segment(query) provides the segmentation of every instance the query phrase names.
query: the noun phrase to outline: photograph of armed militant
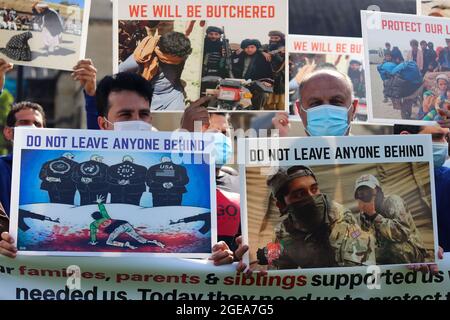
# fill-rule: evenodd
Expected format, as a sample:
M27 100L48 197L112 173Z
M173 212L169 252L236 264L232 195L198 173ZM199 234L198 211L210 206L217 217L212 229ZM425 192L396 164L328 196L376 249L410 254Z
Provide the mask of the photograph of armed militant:
M175 111L182 112L189 103L203 96L212 96L208 108L212 111L268 111L285 110L285 66L286 56L285 43L287 35L284 21L286 0L266 3L268 7L275 6L276 17L261 19L252 19L253 29L245 28L246 19L238 19L228 16L221 19L211 17L197 20L165 18L158 19L134 19L118 10L118 16L115 47L117 59L114 63L115 70L137 72L151 83L155 91L151 108L155 111ZM199 6L210 4L208 0L195 1ZM128 3L137 5L141 2L137 0L128 0ZM153 1L153 8L159 5L159 1ZM213 5L219 7L220 2L215 1ZM117 6L126 7L121 1Z

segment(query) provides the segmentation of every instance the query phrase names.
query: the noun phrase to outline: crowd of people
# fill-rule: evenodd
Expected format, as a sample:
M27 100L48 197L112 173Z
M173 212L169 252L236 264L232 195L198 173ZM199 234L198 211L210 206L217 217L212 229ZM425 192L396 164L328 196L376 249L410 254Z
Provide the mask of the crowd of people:
M52 54L60 49L63 33L69 33L81 36L81 18L76 16L76 10L67 16L62 15L59 9L55 9L47 3L39 1L35 1L29 8L27 12L18 12L12 8L3 8L0 12L0 29L15 31L5 44L5 48L1 50L8 58L20 61L31 61L32 57L28 40L33 37L31 31L39 32L42 34L44 46L47 54ZM27 54L20 53L28 50Z
M42 17L32 12L28 13L24 12L18 12L13 8L4 8L0 10L0 29L8 30L21 31L42 31ZM71 24L76 24L76 20L67 18L67 19L60 15L56 9L55 11L58 15L62 25L64 25L65 30L69 30L74 26Z
M348 210L321 193L315 174L311 168L295 166L277 173L267 182L281 212L287 216L282 234L287 239L294 236L310 250L294 257L286 257L290 262L286 264L296 268L348 265L368 265L381 262L392 250L407 255L402 262L416 262L412 268L437 273L437 265L430 264L416 227L405 209L394 214L387 209L393 202L398 209L404 200L394 195L381 196L383 187L375 177L362 177L355 182L355 200L359 203L360 214L359 219L344 219ZM74 66L72 76L84 89L86 101L87 124L89 129L114 130L131 120L134 126L152 125L151 107L155 90L145 78L133 72L121 72L115 75L105 77L97 84L97 71L92 61L86 58ZM297 110L308 136L349 136L357 104L354 94L353 83L348 76L330 67L311 65L309 72L305 72L298 83L299 101ZM419 127L403 127L398 129L398 134L409 134L422 133L431 134L433 139L433 156L435 164L436 203L439 232L439 245L446 251L450 250L448 240L450 222L448 197L445 193L450 186L450 168L443 167L443 162L449 157L447 140L450 122L442 122L441 126ZM218 265L239 261L237 271L249 270L241 258L249 248L240 235L240 221L218 220L219 241L212 249L211 259ZM224 147L231 141L225 138L215 145L215 151L219 156L216 165L216 177L218 206L224 201L238 210L240 189L238 172L226 166L230 148ZM203 97L190 105L184 112L179 128L192 132L199 121L201 131L213 130L227 136L229 128L227 114L209 113L205 105L210 101L210 97ZM22 126L46 127L45 114L42 107L31 102L22 102L12 107L4 133L7 140L13 141L15 127ZM9 202L11 191L12 155L0 158L0 199L5 211L3 222L10 213ZM357 255L359 260L342 258L340 254L349 248L336 246L336 230L346 231L350 229L356 231L353 243L363 251L368 250L373 253L362 260L363 255ZM289 135L290 126L288 113L279 111L271 121L281 137ZM1 235L0 254L15 258L17 251L9 234L5 228ZM259 252L257 264L264 265L270 257L270 248L262 248ZM9 62L0 59L0 80L13 67ZM320 239L320 248L309 247L309 239ZM330 218L325 228L316 228L326 215ZM386 224L401 225L402 229L382 229ZM330 219L336 214L340 215L339 219ZM442 248L438 254L442 258Z
M443 110L448 111L450 107L450 101L447 95L447 89L449 81L450 63L450 39L446 39L446 46L440 46L435 49L434 42L420 41L413 39L410 42L410 49L403 53L398 46L393 46L387 42L383 51L384 59L382 63L377 68L384 85L384 103L387 103L390 99L394 108L400 110L403 119L437 121L446 119L446 115ZM418 108L418 112L412 112L415 104Z

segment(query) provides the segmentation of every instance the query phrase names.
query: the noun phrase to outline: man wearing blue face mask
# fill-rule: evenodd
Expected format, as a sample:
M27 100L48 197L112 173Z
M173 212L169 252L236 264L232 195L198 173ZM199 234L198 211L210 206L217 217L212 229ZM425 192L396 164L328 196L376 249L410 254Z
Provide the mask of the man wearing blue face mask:
M448 143L449 137L449 129L436 126L424 126L402 125L394 125L394 134L431 134L433 143L433 157L434 163L435 185L436 203L439 246L446 252L450 251L450 198L448 195L448 190L450 190L450 168L442 166L449 157L449 147Z
M301 81L299 89L300 97L298 111L308 136L344 136L349 134L351 122L354 117L356 108L358 101L353 98L353 86L351 80L345 75L333 69L319 69L309 74ZM287 113L279 113L271 120L276 130L277 128L281 137L288 136L289 128L289 118Z
M181 123L181 129L191 132L197 131L206 132L215 132L214 137L214 151L216 163L216 192L217 214L218 238L219 242L213 247L213 254L211 258L216 265L225 264L233 262L234 252L239 249L239 256L242 249L241 242L237 243L235 238L241 233L240 226L240 189L238 172L225 164L231 162L233 155L233 143L230 137L230 127L228 115L223 113L214 113L208 114L207 109L203 105L208 104L211 97L203 97L192 103L189 107L185 109Z

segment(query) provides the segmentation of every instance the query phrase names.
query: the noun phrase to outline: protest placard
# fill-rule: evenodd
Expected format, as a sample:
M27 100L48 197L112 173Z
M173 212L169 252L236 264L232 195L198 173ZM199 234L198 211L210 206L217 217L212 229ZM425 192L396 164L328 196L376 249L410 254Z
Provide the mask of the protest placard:
M437 247L435 222L434 179L430 136L385 136L381 137L365 136L361 137L329 137L239 139L239 159L242 185L246 186L241 203L243 229L250 248L248 263L254 262L267 270L294 269L425 263L435 262ZM254 202L253 197L266 193L267 211L261 209L263 205Z
M90 131L86 130L18 129L15 133L11 212L11 233L16 240L20 254L33 255L123 255L143 254L163 256L194 257L208 257L217 236L216 210L215 167L211 152L207 149L210 145L203 135L197 136L181 132L176 133L114 132Z
M113 23L114 41L113 60L115 71L130 71L137 72L151 82L155 91L153 97L151 109L155 111L183 111L186 105L202 96L210 95L218 98L209 104L210 110L245 111L284 110L285 39L287 32L287 1L228 1L197 0L179 3L167 0L160 0L149 3L141 0L114 1L114 16Z
M84 58L86 49L90 7L90 0L76 0L68 2L53 0L40 1L30 0L19 1L11 0L1 0L0 5L0 58L6 59L12 63L20 65L65 70L71 70L79 60Z

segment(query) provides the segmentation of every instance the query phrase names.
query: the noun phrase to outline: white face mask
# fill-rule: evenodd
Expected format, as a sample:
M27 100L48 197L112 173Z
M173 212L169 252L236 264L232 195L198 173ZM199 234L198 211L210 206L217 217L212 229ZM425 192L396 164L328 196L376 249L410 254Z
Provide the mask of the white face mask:
M105 118L105 120L109 123L114 126L114 131L152 131L152 125L146 122L141 120L125 121L121 121L112 123Z

